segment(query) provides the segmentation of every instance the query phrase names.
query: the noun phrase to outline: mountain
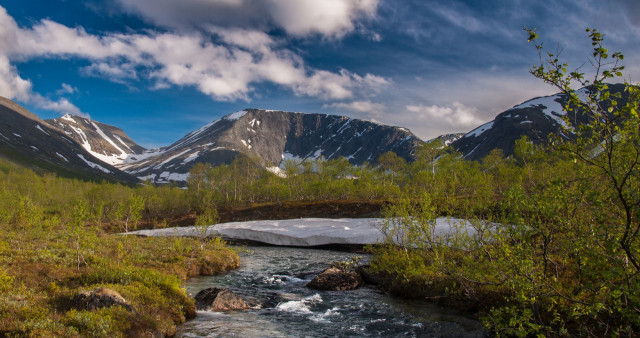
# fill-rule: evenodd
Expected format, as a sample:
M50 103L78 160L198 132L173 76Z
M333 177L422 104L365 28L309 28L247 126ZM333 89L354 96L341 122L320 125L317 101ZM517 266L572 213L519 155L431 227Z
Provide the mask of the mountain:
M589 122L589 117L580 112L574 112L567 114L563 109L569 99L568 95L560 93L554 95L535 98L505 111L497 115L494 120L480 126L451 143L452 147L463 154L466 160L481 160L494 149L501 149L506 157L513 154L515 141L525 135L536 144L546 144L549 134L559 135L567 140L574 139L575 135L570 129L564 133L562 126L567 126L563 117L567 116L574 126ZM609 90L613 93L621 93L624 101L629 97L624 92L624 84L609 84ZM576 91L578 97L585 97L589 88L583 88Z
M465 133L454 133L452 134L446 134L430 139L426 141L427 143L436 142L440 142L446 146L450 145L451 144L459 139L465 135Z
M141 179L149 179L156 183L166 183L170 181L186 181L188 171L198 162L205 162L214 165L229 163L239 154L246 154L263 167L270 168L278 167L283 161L289 159L298 161L318 158L333 159L344 156L353 164L361 164L365 162L375 162L380 155L390 150L407 160L413 160L415 149L422 141L406 129L335 115L311 114L255 109L247 109L226 116L190 133L168 147L161 149L153 156L136 162L119 165L121 169Z
M101 123L87 118L68 114L59 118L48 120L44 120L49 124L60 128L70 138L74 140L95 157L108 164L115 165L124 163L128 160L132 161L131 158L144 153L146 149L137 144L132 140L119 128Z
M77 143L61 129L41 119L23 107L8 99L0 97L0 156L12 161L32 168L53 171L65 176L112 180L129 183L138 182L136 178L123 172L109 164L101 162Z

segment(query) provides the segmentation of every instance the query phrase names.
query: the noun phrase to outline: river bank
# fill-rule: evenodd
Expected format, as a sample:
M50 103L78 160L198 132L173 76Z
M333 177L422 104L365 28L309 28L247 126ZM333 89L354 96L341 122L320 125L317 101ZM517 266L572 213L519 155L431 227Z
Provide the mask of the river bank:
M13 229L0 233L0 336L81 336L102 337L125 336L170 336L175 334L177 326L196 315L193 299L188 297L183 288L184 279L195 276L214 274L238 268L239 258L235 251L215 240L204 243L199 240L187 238L140 238L133 236L116 236L107 234L95 227L86 227L75 237L69 237L67 233L53 229L49 231L29 231L33 229ZM105 293L119 299L117 306L100 300L89 306L82 300L85 295Z
M400 299L390 296L373 287L366 286L350 291L317 291L305 286L314 276L328 267L331 262L349 260L355 256L362 256L365 263L369 256L351 253L317 249L264 246L250 246L240 253L241 267L226 274L207 277L193 277L186 282L187 293L192 294L212 286L229 288L235 293L259 305L241 312L221 313L200 310L196 318L187 322L178 329L177 337L228 336L232 335L248 337L264 336L283 337L314 336L419 336L480 337L484 335L481 324L452 310L442 308L426 302Z

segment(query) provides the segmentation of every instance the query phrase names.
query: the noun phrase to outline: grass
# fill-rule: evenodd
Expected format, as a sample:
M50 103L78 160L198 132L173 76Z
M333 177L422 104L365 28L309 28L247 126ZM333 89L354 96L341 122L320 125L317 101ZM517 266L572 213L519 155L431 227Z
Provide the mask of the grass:
M81 236L79 256L76 250L75 239L63 228L40 231L34 228L10 228L0 233L0 336L120 336L173 335L177 326L195 315L193 300L188 297L182 287L183 279L202 274L209 275L226 271L237 267L239 263L238 255L228 248L219 240L209 240L203 245L199 239L179 238L145 238L130 236L109 235L96 227L87 227ZM73 296L83 291L93 290L99 287L107 287L120 293L135 310L130 311L120 305L91 311L77 309L71 300Z

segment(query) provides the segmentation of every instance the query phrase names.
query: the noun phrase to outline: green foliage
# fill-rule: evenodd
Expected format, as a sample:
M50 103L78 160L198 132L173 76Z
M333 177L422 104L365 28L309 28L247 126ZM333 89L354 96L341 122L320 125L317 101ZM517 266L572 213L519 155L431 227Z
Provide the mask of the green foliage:
M499 336L559 336L578 335L591 336L614 335L634 336L640 333L640 270L638 264L640 257L640 164L640 120L637 113L638 87L626 84L624 93L611 92L606 80L621 76L623 55L619 53L610 53L603 46L603 36L596 30L587 29L593 48L591 63L596 66L590 80L579 70L572 71L553 53L543 54L542 45L536 42L537 34L529 29L529 40L534 42L540 56L540 63L531 69L532 74L553 85L569 97L565 132L576 136L573 142L554 137L549 147L534 146L526 137L516 142L514 158L504 159L499 152L493 152L478 164L464 162L451 153L442 153L434 160L438 149L433 147L423 153L422 170L412 171L412 181L429 188L416 200L417 187L407 198L402 198L388 208L384 231L387 236L387 245L374 249L373 267L393 276L389 289L399 294L426 297L464 308L471 303L490 331ZM471 219L469 232L453 223L450 232L436 233L434 218L445 213ZM571 88L575 84L588 87L580 96ZM587 124L576 124L585 117Z
M62 178L50 174L40 175L0 160L0 222L4 230L0 233L0 336L148 336L159 333L170 335L175 331L175 326L194 314L194 307L182 288L181 280L203 273L210 274L231 269L238 266L238 257L219 240L209 241L203 247L199 240L181 238L178 251L174 239L109 235L104 231L114 225L135 228L140 221L151 216L164 218L177 214L189 213L194 207L186 191L170 187L130 187L116 184L88 182ZM91 311L81 311L70 306L68 302L74 294L105 285L121 293L136 310L131 311L119 306Z

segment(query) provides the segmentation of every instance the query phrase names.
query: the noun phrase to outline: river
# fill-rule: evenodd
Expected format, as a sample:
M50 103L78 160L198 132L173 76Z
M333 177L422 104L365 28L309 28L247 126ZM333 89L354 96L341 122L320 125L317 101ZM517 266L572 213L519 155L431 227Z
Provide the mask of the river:
M201 290L212 286L228 288L249 301L261 304L250 310L225 313L199 311L196 319L187 322L178 329L177 337L214 337L218 336L255 337L337 337L351 336L364 337L368 336L387 337L399 336L406 337L481 337L485 334L478 322L459 315L452 311L421 301L408 301L389 296L372 287L364 287L351 291L318 291L304 287L315 275L328 267L331 262L348 260L359 254L334 251L283 247L251 246L241 253L241 267L227 274L193 278L186 282L187 292L194 295Z

